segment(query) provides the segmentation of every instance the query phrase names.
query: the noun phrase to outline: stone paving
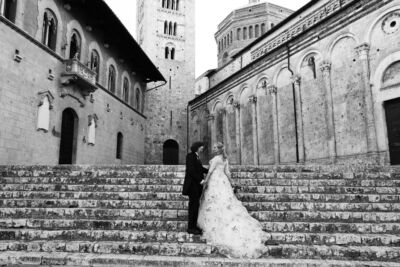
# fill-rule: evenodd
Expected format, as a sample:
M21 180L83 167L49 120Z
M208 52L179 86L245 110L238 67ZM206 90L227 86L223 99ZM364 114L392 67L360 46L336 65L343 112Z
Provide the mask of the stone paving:
M370 166L364 167L322 166L236 167L232 167L232 175L236 185L241 187L238 197L242 200L252 216L260 220L269 237L266 243L269 251L259 260L239 261L225 258L218 253L218 249L209 245L200 237L191 235L185 232L187 225L187 199L180 194L185 168L181 166L19 166L5 166L0 168L0 264L84 266L267 266L400 266L400 168Z

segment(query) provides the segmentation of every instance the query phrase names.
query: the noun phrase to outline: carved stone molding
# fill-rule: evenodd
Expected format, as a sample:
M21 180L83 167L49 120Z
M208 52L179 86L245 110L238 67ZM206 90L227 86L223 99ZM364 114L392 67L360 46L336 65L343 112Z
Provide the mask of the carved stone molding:
M368 59L370 49L370 45L368 43L364 43L360 45L355 48L355 49L357 53L361 60L362 59Z
M277 93L277 87L273 85L271 85L267 87L268 94L272 95L276 95Z
M328 72L330 72L331 68L331 62L326 60L324 61L320 64L320 68L323 73Z
M239 110L240 108L240 103L238 102L234 102L233 105L233 107Z
M249 98L249 102L253 104L256 104L257 102L257 97L253 95L254 96L250 96Z
M49 102L50 106L49 104L49 109L53 109L54 98L51 92L47 90L48 91L43 91L38 93L40 99L39 101L39 105L38 105L39 107L43 105L43 101L44 97L48 97Z
M207 119L209 121L214 121L215 119L214 114L213 116L212 114L208 116Z
M291 78L293 84L298 85L300 85L301 81L301 76L299 75L293 75Z

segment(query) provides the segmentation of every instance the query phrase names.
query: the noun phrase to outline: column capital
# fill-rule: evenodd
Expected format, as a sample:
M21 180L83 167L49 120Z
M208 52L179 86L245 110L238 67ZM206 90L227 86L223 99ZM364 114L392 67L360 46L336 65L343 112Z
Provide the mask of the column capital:
M257 102L257 97L254 95L253 95L249 97L249 102L253 104L256 104Z
M295 76L294 74L291 78L292 83L296 85L300 85L301 81L301 76L297 74Z
M277 93L277 87L274 85L269 85L267 88L267 90L268 94L272 95L276 95Z
M332 65L330 61L326 60L325 60L321 62L320 67L320 68L323 73L328 72L330 72L331 68L331 64Z
M367 59L369 55L370 47L371 46L367 43L362 43L362 44L356 47L355 49L357 53L361 60L362 59Z
M239 110L240 108L240 103L236 101L236 102L233 103L233 106L234 108Z
M213 114L211 114L207 117L208 121L214 121L215 117Z

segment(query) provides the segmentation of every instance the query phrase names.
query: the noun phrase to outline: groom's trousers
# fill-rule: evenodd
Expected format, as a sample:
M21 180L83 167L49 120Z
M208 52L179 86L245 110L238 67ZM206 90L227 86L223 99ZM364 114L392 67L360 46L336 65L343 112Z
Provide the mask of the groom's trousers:
M201 185L195 185L191 190L190 194L189 195L189 212L188 229L193 229L197 228L198 210L199 212L200 199L202 192L203 189Z

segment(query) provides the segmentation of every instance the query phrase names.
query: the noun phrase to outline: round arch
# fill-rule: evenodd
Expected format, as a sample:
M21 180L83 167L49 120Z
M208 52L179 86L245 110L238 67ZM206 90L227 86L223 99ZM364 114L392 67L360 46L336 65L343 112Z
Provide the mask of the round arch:
M178 165L179 163L179 146L178 142L172 139L168 139L170 140L165 141L163 145L163 164L166 165Z

